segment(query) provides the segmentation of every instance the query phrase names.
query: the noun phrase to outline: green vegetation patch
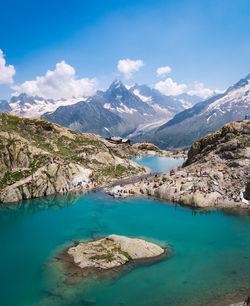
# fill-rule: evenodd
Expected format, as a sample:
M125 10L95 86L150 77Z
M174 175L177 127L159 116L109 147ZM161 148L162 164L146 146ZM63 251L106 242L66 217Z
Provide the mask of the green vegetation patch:
M101 174L105 176L120 177L124 176L124 174L131 173L135 173L137 172L136 168L135 168L131 166L126 167L121 165L117 165L119 166L110 166L101 170Z
M122 251L120 247L116 247L112 249L114 250L112 251L118 252L118 253L123 255L129 260L131 260L133 258L129 255L130 254L124 251Z
M24 178L24 173L23 171L19 171L15 172L6 171L3 178L0 182L0 190L1 190L8 185L10 185L23 178Z
M6 171L3 178L0 181L0 190L4 189L6 186L14 184L15 182L27 177L28 176L32 175L35 172L41 167L48 162L50 158L48 156L44 155L34 155L33 158L33 160L30 166L30 169L21 171L9 172L11 171ZM31 154L30 152L27 153Z
M244 147L250 147L250 141L249 137L243 137L241 138L241 142L243 146Z
M106 253L108 254L103 254L91 256L89 259L94 260L104 260L108 262L112 262L115 258L114 257L111 253Z

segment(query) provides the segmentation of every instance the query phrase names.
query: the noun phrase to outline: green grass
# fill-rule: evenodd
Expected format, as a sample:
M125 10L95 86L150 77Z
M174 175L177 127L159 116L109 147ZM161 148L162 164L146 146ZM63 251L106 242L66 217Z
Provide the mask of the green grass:
M249 147L250 145L250 138L248 137L243 137L241 138L241 142L243 146L244 147Z
M19 171L14 172L6 171L3 177L0 181L0 190L4 189L6 186L14 184L15 182L28 176L32 174L49 161L49 157L47 156L34 155L33 158L33 160L30 166L30 168L29 170Z
M89 259L94 260L104 260L108 262L112 262L114 260L114 256L110 253L106 253L108 254L103 254L91 256Z
M1 190L8 185L10 185L23 178L24 176L24 172L21 171L15 172L6 171L3 178L0 182L0 190Z
M121 248L120 247L116 247L112 249L114 250L112 251L117 252L123 255L129 260L131 260L132 259L130 255L126 252L121 250Z
M125 174L127 174L131 172L136 173L136 169L134 167L130 166L127 167L120 165L116 166L110 166L101 170L101 174L105 176L120 177L121 177Z

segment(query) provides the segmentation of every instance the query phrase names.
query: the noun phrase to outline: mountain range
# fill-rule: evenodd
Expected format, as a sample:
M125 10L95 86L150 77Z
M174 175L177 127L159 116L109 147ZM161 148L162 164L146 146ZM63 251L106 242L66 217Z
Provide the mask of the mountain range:
M40 117L79 132L91 132L106 137L114 135L130 138L135 141L150 141L164 149L188 148L196 140L232 121L239 120L250 114L250 74L222 93L203 101L198 97L186 93L176 96L167 96L149 86L136 84L132 86L125 85L119 80L115 80L106 91L97 91L94 96L55 100L29 96L25 94L14 96L8 101L0 99L0 111L30 118Z
M194 103L194 97L186 95L191 99L184 102L183 97L179 98L177 97L165 96L158 91L145 85L136 85L129 87L123 84L120 80L115 80L106 91L98 91L95 96L89 97L85 102L79 102L73 105L58 107L55 112L45 113L42 117L43 119L54 122L80 132L92 132L97 133L105 137L113 135L125 136L131 138L157 127L171 119L177 113L187 108L187 103L191 104Z
M25 94L14 96L8 101L0 101L0 111L31 118L35 118L40 117L47 120L80 132L90 132L99 134L106 137L113 135L127 136L132 137L141 134L161 125L171 119L177 113L191 106L201 99L192 95L168 96L161 94L157 89L152 89L146 85L140 85L136 84L131 87L123 84L120 80L115 80L106 91L98 91L94 96L66 99L55 100L38 97L32 97Z
M162 148L169 148L167 149L177 148L181 149L189 147L194 141L220 128L226 123L243 119L247 116L249 117L250 113L250 74L242 79L234 85L230 87L223 93L196 104L194 106L176 114L171 120L143 135L138 136L136 140L144 140L151 141Z

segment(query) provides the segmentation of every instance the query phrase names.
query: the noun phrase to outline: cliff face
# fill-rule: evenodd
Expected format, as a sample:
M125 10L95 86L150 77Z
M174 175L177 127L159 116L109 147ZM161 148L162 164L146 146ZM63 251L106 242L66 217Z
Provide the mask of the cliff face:
M64 193L78 189L82 189L86 190L109 183L122 177L144 174L145 168L128 159L130 152L128 148L111 144L98 135L77 133L49 122L39 119L29 119L0 113L0 202L5 203L14 202L26 199L59 193Z
M219 130L195 142L192 146L188 154L188 158L182 167L172 173L149 179L139 184L141 193L191 206L204 207L214 206L219 207L239 207L250 208L249 201L249 183L250 161L250 120L244 120L227 124Z
M207 162L212 155L214 156L213 159L216 157L227 164L231 164L237 167L235 163L239 162L239 160L246 163L249 158L250 134L250 120L241 120L243 121L238 121L227 124L223 127L215 132L208 135L193 143L188 153L188 158L184 166L192 164L198 161L201 162Z

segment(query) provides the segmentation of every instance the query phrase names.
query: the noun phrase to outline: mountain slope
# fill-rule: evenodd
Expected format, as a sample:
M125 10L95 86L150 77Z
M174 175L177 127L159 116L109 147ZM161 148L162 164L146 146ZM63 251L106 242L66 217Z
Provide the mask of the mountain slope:
M101 136L110 136L110 132L111 128L117 125L122 122L121 118L107 109L104 108L103 105L105 101L100 97L93 97L90 101L88 100L85 102L79 102L76 104L69 106L63 106L59 107L56 111L51 113L47 113L42 116L43 119L65 126L73 130L80 132L90 132L103 135Z
M48 195L59 193L64 193L76 190L86 190L112 182L117 179L127 176L132 176L145 173L145 168L137 164L126 157L130 148L125 145L117 145L111 144L100 136L93 134L83 134L74 132L68 129L41 119L31 119L0 113L0 203L8 203Z
M250 74L247 77L241 80L233 86L229 87L225 93L220 94L205 101L198 103L193 107L178 114L171 120L153 131L150 132L143 136L142 140L149 140L162 148L185 148L190 146L194 141L207 134L214 131L227 123L245 118L246 115L250 114Z
M129 90L139 97L141 97L139 98L153 107L159 108L159 107L166 111L166 110L172 115L173 115L193 106L195 104L201 101L202 100L200 97L194 96L189 95L185 93L175 96L167 96L162 94L161 92L146 85L140 85L136 84L129 89Z
M196 103L200 98L186 94L175 96L166 96L162 94L157 90L144 85L137 84L130 88L126 85L125 87L121 81L115 80L106 91L97 91L96 95L89 97L85 97L55 100L51 99L46 99L36 96L29 96L23 93L18 96L13 96L9 101L0 101L0 111L30 118L36 118L41 117L52 122L54 122L80 132L90 132L97 133L105 137L113 135L127 136L131 137L141 135L155 128L160 126L172 118L177 113Z
M157 115L154 109L148 104L143 102L139 97L128 91L121 81L114 81L106 92L99 91L95 96L89 98L84 102L80 102L76 104L68 106L59 107L55 112L43 114L42 118L65 126L80 132L92 132L97 133L103 136L108 136L116 134L121 136L126 135L135 130L140 123L145 123L152 122Z

